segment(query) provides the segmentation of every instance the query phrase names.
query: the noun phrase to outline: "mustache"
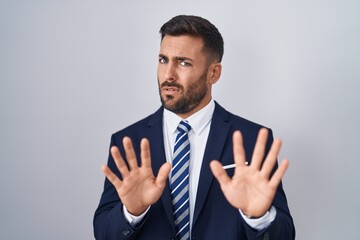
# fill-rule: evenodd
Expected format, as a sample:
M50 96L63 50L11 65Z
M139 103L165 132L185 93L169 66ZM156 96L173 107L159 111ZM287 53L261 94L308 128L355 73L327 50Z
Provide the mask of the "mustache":
M176 87L180 89L184 88L183 87L183 86L175 82L172 82L166 81L164 82L160 85L161 89L163 87Z

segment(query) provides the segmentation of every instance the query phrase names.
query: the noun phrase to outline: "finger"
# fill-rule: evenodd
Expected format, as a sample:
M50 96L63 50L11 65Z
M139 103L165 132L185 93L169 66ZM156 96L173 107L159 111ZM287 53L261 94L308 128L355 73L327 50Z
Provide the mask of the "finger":
M267 179L269 179L271 173L277 161L277 158L281 148L282 143L280 139L275 139L265 160L261 170L261 174Z
M127 166L122 157L118 148L119 147L113 146L112 146L110 150L112 156L116 165L122 176L123 177L127 175L129 171Z
M259 131L257 139L253 153L250 167L251 167L257 170L260 170L264 157L267 139L268 137L268 130L265 128L261 128Z
M108 166L104 165L101 168L102 171L110 182L111 182L113 186L117 189L121 187L122 181L112 172Z
M141 141L141 166L147 168L151 168L151 159L150 150L149 141L145 138L144 137Z
M128 137L124 137L123 140L123 144L126 156L126 158L130 168L130 170L133 170L138 168L138 164L136 158L136 156L131 139Z
M164 163L159 170L158 174L156 178L156 182L155 182L157 186L163 189L165 187L166 183L167 180L170 173L171 168L171 164L169 163Z
M246 163L244 162L246 161L245 152L243 145L243 139L241 134L240 131L235 131L233 134L233 152L235 165L238 167L239 166L245 166Z
M220 185L224 186L228 185L231 181L230 177L228 175L219 162L215 160L214 160L210 163L210 167L213 174L217 180L220 184Z
M289 161L286 159L284 159L281 163L278 168L273 175L270 180L269 185L275 189L277 188L281 181L281 180L285 174L285 173L287 170L289 165Z

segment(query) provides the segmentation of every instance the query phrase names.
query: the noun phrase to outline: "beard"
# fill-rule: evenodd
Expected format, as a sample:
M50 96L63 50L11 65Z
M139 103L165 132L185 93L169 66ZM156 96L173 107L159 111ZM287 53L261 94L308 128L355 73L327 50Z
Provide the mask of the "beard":
M167 81L162 83L159 87L159 92L162 105L164 108L176 114L183 114L188 113L198 106L203 99L206 95L208 91L208 87L206 82L207 76L206 72L204 72L197 81L188 86L189 87L185 90L183 86L175 82L171 82ZM173 96L169 95L162 96L161 91L161 87L177 87L182 94L178 100L175 100Z

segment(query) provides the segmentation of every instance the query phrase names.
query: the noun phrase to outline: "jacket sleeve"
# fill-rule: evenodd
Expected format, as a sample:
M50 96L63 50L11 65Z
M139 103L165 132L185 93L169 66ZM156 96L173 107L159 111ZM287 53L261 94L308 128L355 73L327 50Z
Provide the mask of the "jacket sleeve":
M266 228L260 231L254 230L244 222L245 226L246 234L248 239L257 240L266 240L270 239L285 240L291 240L295 239L295 229L292 218L286 206L285 207L278 204L279 200L275 199L273 203L277 211L276 216L273 222ZM278 191L283 192L280 185ZM282 193L278 193L276 194L278 195Z
M290 240L295 239L295 229L292 217L289 210L285 193L282 186L282 183L280 182L272 204L276 209L276 216L274 220L268 227L260 231L253 229L248 225L244 221L246 233L248 239L257 240L277 239L278 240ZM267 143L266 152L266 156L273 142L273 135L271 129L269 129L269 135ZM272 174L277 170L278 165L276 164L272 172Z
M146 220L146 216L136 227L132 227L125 217L123 211L123 205L120 200L116 191L110 181L105 178L104 189L101 197L99 206L96 210L93 222L94 232L95 239L100 240L117 240L121 239L125 240L136 239L137 236L143 225ZM114 160L109 153L108 161L108 165L111 170L121 179L121 175L116 166ZM122 144L118 144L115 139L122 139L113 135L111 139L110 149L112 146L116 146L119 148L121 153L123 153L123 149Z

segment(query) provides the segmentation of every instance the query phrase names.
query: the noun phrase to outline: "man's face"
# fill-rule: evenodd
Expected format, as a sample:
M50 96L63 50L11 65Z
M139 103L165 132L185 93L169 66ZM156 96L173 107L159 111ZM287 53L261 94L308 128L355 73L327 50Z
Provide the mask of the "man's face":
M203 48L203 39L185 35L183 36L170 36L166 35L161 42L158 66L158 77L159 91L162 104L167 109L185 118L189 116L204 107L211 100L211 85L208 79L208 63Z

